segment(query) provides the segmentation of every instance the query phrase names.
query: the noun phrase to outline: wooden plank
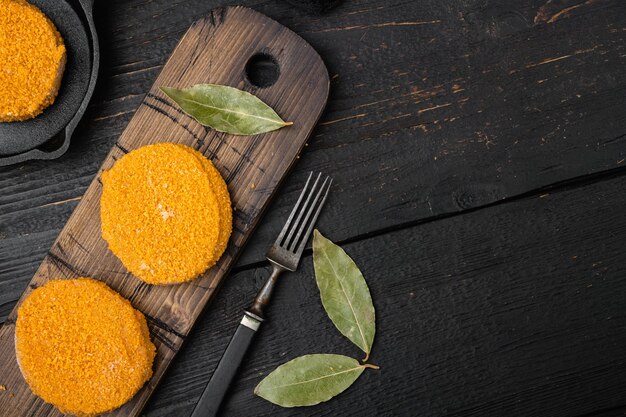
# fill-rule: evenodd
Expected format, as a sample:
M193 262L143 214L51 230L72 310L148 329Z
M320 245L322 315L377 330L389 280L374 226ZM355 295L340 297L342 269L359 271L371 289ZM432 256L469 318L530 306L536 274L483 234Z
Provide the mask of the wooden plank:
M295 199L296 189L310 169L322 169L337 178L350 179L340 188L336 186L326 225L333 225L342 240L444 213L455 212L523 193L558 181L623 166L625 155L626 76L623 53L625 31L621 30L626 3L620 0L591 2L544 21L545 12L554 16L567 8L566 2L513 1L387 1L384 5L368 0L349 0L322 17L301 14L279 0L270 2L236 1L252 5L295 30L321 51L332 72L332 102L301 160L243 258L244 263L261 261L265 243L276 231L284 213ZM103 68L95 99L68 155L61 160L0 169L0 252L11 253L0 265L5 280L24 286L75 206L74 198L80 197L152 83L178 39L191 22L221 3L215 0L113 1L95 9L103 52ZM347 208L354 214L342 219ZM49 206L58 203L67 207Z
M617 191L626 188L626 176L604 182L541 197L535 197L437 221L344 245L366 276L377 311L377 333L370 361L381 366L380 372L367 371L353 386L334 400L312 408L290 409L278 408L253 395L253 387L275 367L295 357L312 352L339 353L361 358L363 354L335 330L322 309L309 255L302 261L299 272L283 277L269 315L235 383L221 416L397 416L590 417L605 409L608 417L622 414L607 412L616 407L626 407L626 342L624 304L626 257L623 243L626 239L626 197ZM198 325L146 410L146 417L187 416L212 373L241 312L270 271L260 268L240 273L228 280ZM334 230L321 230L333 238Z
M50 279L86 276L100 279L127 298L146 315L153 340L157 348L153 377L131 401L109 415L122 416L138 415L202 310L232 266L282 179L295 160L317 121L326 103L329 82L326 69L319 55L302 39L276 22L250 9L233 7L214 10L205 18L194 23L178 45L141 105L105 160L99 173L111 167L115 161L131 150L147 144L166 141L186 144L202 152L213 161L226 180L233 204L233 232L226 252L217 265L192 282L174 286L150 286L133 277L110 251L101 236L99 217L101 188L100 174L96 176L40 266L21 299ZM159 89L163 85L179 88L206 82L235 86L253 92L288 120L295 120L293 128L279 130L268 134L246 137L226 135L201 126L171 103ZM59 412L33 395L23 380L16 364L13 345L17 307L11 313L0 331L0 375L4 384L13 386L12 396L0 395L0 408L4 416L60 416ZM245 69L248 59L260 53L272 56L278 63L280 75L274 84L265 88L259 88L248 81Z

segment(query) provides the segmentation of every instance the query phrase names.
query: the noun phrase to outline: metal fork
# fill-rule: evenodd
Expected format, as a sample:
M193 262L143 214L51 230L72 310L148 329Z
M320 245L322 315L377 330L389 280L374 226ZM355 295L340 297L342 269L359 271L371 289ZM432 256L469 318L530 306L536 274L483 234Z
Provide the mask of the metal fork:
M276 240L267 252L266 257L272 266L271 274L257 295L251 307L247 309L239 325L192 414L192 417L211 417L216 416L220 405L253 338L261 323L265 320L264 309L270 299L279 276L286 271L295 271L299 263L301 256L319 215L326 201L332 180L329 176L323 179L320 172L311 186L313 173L310 173L305 185L290 215Z

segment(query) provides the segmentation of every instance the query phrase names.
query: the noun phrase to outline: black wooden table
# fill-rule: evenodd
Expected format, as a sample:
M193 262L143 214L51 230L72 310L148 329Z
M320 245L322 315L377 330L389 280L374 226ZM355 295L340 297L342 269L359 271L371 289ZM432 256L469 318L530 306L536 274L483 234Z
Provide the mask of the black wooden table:
M265 325L225 404L223 416L626 416L626 2L594 0L422 0L348 0L322 17L304 13L279 0L238 1L270 16L306 38L324 58L332 78L330 102L317 130L236 267L200 321L144 412L147 417L188 415L198 399L240 317L268 273L262 255L297 197L298 189L311 169L333 174L336 183L318 228L345 248L363 270L375 301L378 331L371 361L381 366L381 371L367 371L347 393L314 408L280 409L253 395L253 387L277 365L304 353L342 353L358 357L361 353L337 332L321 308L309 251L298 272L282 281ZM6 317L185 29L216 6L234 3L204 0L96 1L96 23L101 37L102 67L96 93L67 155L54 162L33 162L0 169L0 321Z

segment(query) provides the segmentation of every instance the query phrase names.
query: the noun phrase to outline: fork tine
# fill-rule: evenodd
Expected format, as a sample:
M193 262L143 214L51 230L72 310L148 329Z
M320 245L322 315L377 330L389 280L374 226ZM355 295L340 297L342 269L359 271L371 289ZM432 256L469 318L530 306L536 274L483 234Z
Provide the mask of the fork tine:
M320 187L312 190L306 205L302 207L301 213L300 217L303 219L293 225L293 233L297 233L285 248L291 252L295 252L298 245L299 239L302 234L303 230L305 230L308 224L308 220L316 206L320 196L324 189L328 181L329 177L326 177ZM310 199L314 200L309 204Z
M313 174L313 172L311 171L295 205L294 206L289 216L277 238L274 244L277 246L281 246L282 241L286 233L289 229L294 216L298 210L301 202L303 198L306 193L307 189Z
M326 178L307 214L307 219L302 225L295 240L296 242L306 227L306 230L295 253L298 258L301 256L304 249L321 211L327 199L332 183L332 178L326 176ZM320 196L325 187L326 189L320 202L319 200ZM309 219L316 205L317 207L312 218ZM328 183L328 186L324 187Z
M294 234L298 229L302 218L306 211L312 196L313 196L318 185L319 181L321 177L321 172L320 172L311 188L307 193L307 197L301 207L299 207L297 216L294 222L290 226L290 230L285 240L281 246L286 249L291 246L292 238Z

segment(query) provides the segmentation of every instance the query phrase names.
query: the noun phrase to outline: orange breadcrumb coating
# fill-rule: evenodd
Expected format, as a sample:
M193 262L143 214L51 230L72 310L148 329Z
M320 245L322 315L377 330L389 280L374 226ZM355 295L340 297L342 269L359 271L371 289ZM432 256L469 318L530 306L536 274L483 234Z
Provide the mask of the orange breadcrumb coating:
M222 256L227 246L232 230L232 213L231 202L226 183L221 175L210 160L209 160L201 153L192 148L179 144L178 146L191 153L201 162L205 171L208 175L211 184L218 200L220 219L220 228L218 240L215 251L213 260L215 264Z
M220 206L226 204L223 197L218 198L217 190L211 182L201 160L183 146L170 143L161 143L142 147L129 153L116 162L114 166L102 175L103 189L101 205L102 236L108 243L111 250L134 275L150 284L171 284L191 280L216 263L215 254L220 243L221 225ZM230 201L226 206L230 212Z
M33 118L53 103L58 92L66 61L66 52L62 38L52 22L36 7L23 0L0 0L0 122L19 121Z
M67 280L52 280L32 292L20 306L16 325L15 344L18 363L26 381L34 393L55 406L62 412L83 416L92 416L113 410L128 401L152 375L152 365L156 350L150 340L146 321L142 313L134 309L128 301L103 283L89 278Z

